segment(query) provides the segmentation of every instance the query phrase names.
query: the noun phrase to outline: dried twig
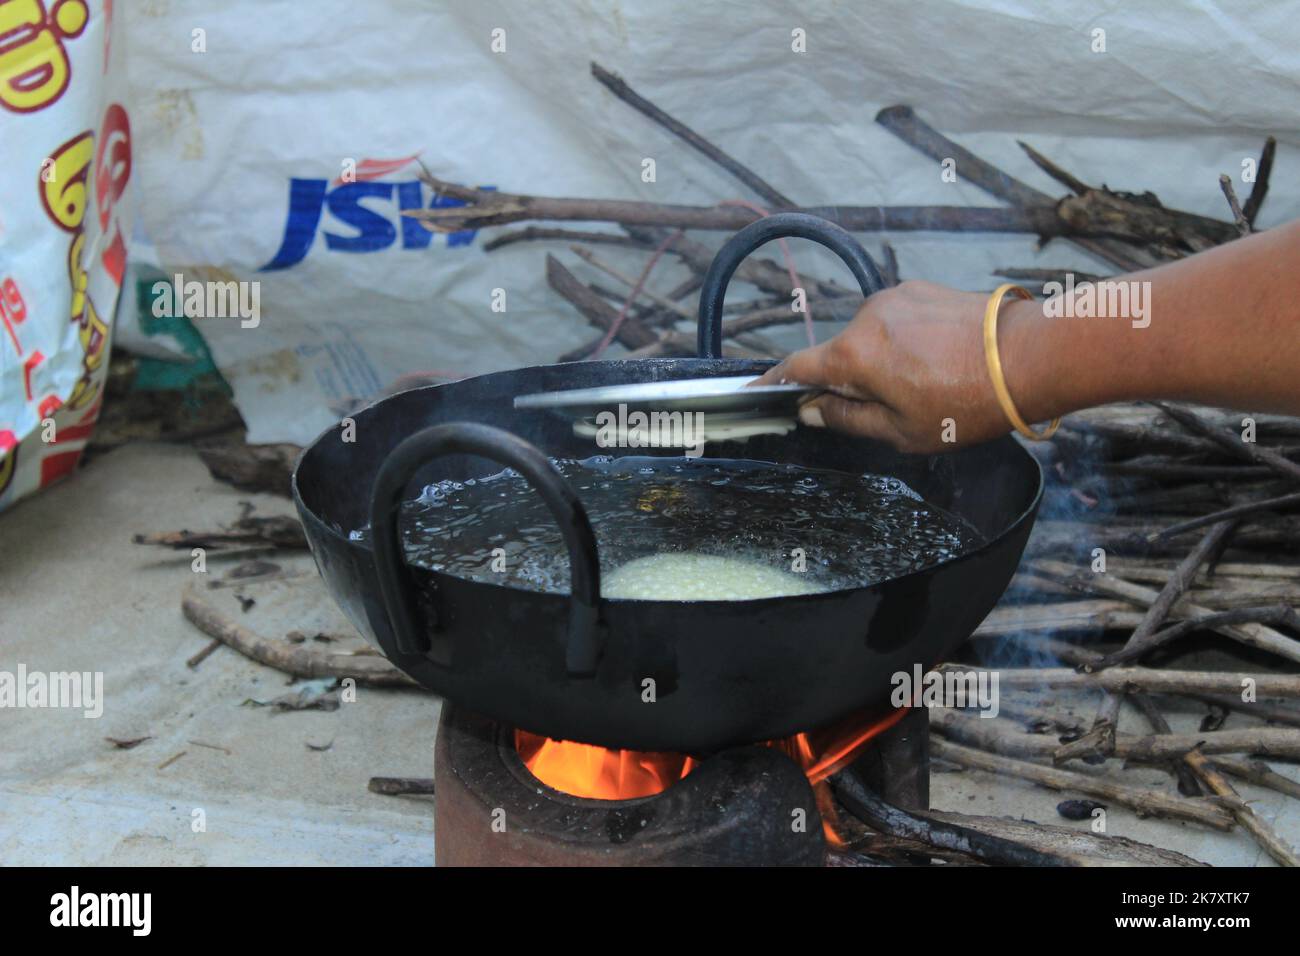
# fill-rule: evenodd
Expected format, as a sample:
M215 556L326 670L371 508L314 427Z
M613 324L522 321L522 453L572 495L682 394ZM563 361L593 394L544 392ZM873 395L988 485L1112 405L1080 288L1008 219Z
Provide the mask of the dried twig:
M591 244L606 244L632 248L648 251L654 245L620 232L579 230L534 226L528 226L520 229L502 232L483 244L483 251L490 252L520 242L554 240L570 242L583 242Z
M1289 627L1300 631L1300 616L1292 607L1284 605L1237 608L1227 611L1197 615L1149 635L1141 642L1131 642L1120 650L1100 657L1089 667L1094 671L1134 661L1153 650L1194 632L1230 625L1254 623Z
M1193 696L1200 694L1239 695L1249 687L1258 698L1300 699L1300 675L1217 671L1195 671L1133 667L1116 667L1089 673L1069 668L998 668L997 673L1001 689L1025 688L1035 690L1058 688L1093 690L1144 690L1149 692ZM970 668L962 664L961 673L968 675ZM941 665L940 672L954 665Z
M1256 177L1251 192L1244 205L1243 210L1246 219L1253 228L1257 216L1268 190L1270 177L1277 144L1276 137L1268 136L1256 168Z
M178 531L133 535L133 541L137 544L159 545L179 550L197 547L216 550L235 546L239 547L260 546L283 549L307 549L307 543L300 521L290 516L245 517L239 519L229 529L210 531Z
M1196 733L1147 734L1117 734L1113 757L1153 764L1179 758L1198 746L1207 754L1253 754L1264 757L1276 757L1290 760L1300 757L1300 731L1293 728L1257 727L1226 729ZM955 710L931 708L930 713L932 725L951 738L975 746L1012 756L1051 760L1056 750L1056 739L1047 736L1006 729L1007 722L967 715Z
M917 117L911 107L900 105L884 108L876 115L876 122L924 154L938 161L950 158L955 162L958 174L990 194L1021 208L1044 207L1054 204L1052 197L1007 174L946 137ZM1124 271L1134 271L1159 264L1164 258L1140 246L1114 239L1099 239L1073 236L1069 239L1076 245L1102 258Z
M334 654L263 638L225 616L214 606L206 601L201 590L191 583L182 594L182 610L185 617L203 632L253 660L299 678L353 678L360 684L382 687L417 687L417 683L383 658L363 656Z
M527 220L609 222L626 225L655 226L733 232L760 218L759 214L739 206L699 206L623 200L540 196L476 189L420 173L420 177L439 195L463 200L466 205L406 210L401 213L438 232L473 230ZM1014 208L950 206L835 206L796 207L785 211L805 213L833 221L852 232L918 231L1022 233L1050 236L1079 235L1109 235L1111 227L1093 227L1086 223L1065 223L1052 207Z
M1235 527L1235 520L1216 523L1186 558L1180 563L1148 608L1141 622L1126 641L1125 649L1143 646L1169 614L1175 602L1179 600L1208 556ZM1122 699L1122 694L1106 693L1092 728L1085 736L1060 746L1054 758L1059 762L1094 755L1106 756L1113 752L1117 721ZM1296 653L1300 659L1300 644L1296 644Z
M1225 174L1219 176L1220 187L1227 201L1237 229L1241 236L1249 235L1252 231L1252 226L1241 207L1230 177Z
M430 778L386 777L371 777L368 784L368 789L373 793L390 796L409 795L430 795L435 793L435 781Z
M691 146L746 185L771 205L778 207L793 207L795 203L748 168L691 129L636 93L621 77L591 62L591 75L617 97Z
M1292 848L1242 800L1230 784L1213 764L1205 758L1204 754L1198 749L1187 754L1186 759L1197 771L1218 796L1225 800L1230 811L1236 819L1279 864L1291 867L1300 866L1300 858Z
M1225 810L1212 804L1173 797L1155 790L1130 787L1095 775L1075 772L1002 756L998 753L960 745L942 737L930 739L932 756L960 765L1003 776L1015 776L1055 790L1081 794L1128 807L1142 816L1157 816L1200 823L1221 830L1231 829L1232 817ZM936 728L945 735L959 737L958 725L941 719ZM980 740L987 744L994 730L990 728Z
M1115 573L1093 573L1081 571L1073 565L1048 559L1036 559L1028 565L1035 571L1084 591L1113 595L1143 607L1152 607L1160 598L1161 592L1127 581ZM1257 623L1208 625L1208 629L1242 643L1268 651L1289 660L1300 662L1300 642L1269 627ZM1215 613L1187 598L1176 596L1171 610L1179 617L1207 617Z
M202 649L190 657L186 662L186 666L191 669L196 668L213 653L217 649L223 645L222 641L218 639L213 639Z
M854 777L851 772L836 774L831 780L836 796L854 816L876 829L891 835L901 836L935 846L969 855L985 862L1006 865L1061 866L1075 865L1076 861L1056 852L1044 851L1013 840L937 820L925 814L906 811L887 803Z
M1162 402L1152 402L1154 406L1189 430L1201 435L1232 454L1256 464L1267 466L1290 480L1300 480L1300 465L1267 448L1258 447L1255 443L1246 442L1204 421L1196 414L1184 408Z
M1170 537L1229 519L1239 518L1265 512L1285 510L1295 507L1300 507L1300 491L1295 493L1242 503L1205 515L1176 523L1150 536L1150 541Z

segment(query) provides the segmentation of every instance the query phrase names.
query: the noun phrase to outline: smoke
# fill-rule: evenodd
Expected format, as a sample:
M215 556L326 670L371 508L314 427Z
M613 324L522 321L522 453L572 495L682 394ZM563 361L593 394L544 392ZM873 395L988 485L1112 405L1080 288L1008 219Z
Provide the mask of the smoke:
M1044 492L1039 512L1017 574L990 617L1003 617L1021 608L1033 626L971 640L972 653L977 663L990 668L1042 668L1071 666L1052 648L1054 642L1085 643L1098 639L1105 629L1099 624L1058 623L1061 619L1044 608L1063 601L1088 599L1083 593L1066 593L1062 586L1033 573L1028 563L1043 557L1075 565L1082 571L1093 569L1100 536L1088 535L1088 528L1102 529L1116 513L1118 501L1132 490L1133 480L1106 476L1101 467L1108 458L1106 440L1064 427L1053 442L1023 443L1029 452L1038 460L1044 471Z

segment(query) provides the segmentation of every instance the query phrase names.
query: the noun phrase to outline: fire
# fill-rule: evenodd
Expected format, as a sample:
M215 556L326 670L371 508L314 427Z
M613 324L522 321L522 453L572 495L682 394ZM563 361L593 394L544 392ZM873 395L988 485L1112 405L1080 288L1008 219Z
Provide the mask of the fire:
M695 765L695 760L687 755L610 749L571 741L558 741L516 729L515 745L521 759L530 772L549 787L574 796L607 800L630 799L658 794L687 775Z
M553 789L578 797L606 800L623 800L656 795L687 776L697 763L693 757L678 753L610 749L572 741L559 741L516 729L515 747L526 768L542 782ZM871 721L856 715L824 729L766 743L784 752L802 768L813 785L829 842L842 843L834 829L835 811L826 780L852 762L871 739L898 723L907 711L898 708L882 719Z

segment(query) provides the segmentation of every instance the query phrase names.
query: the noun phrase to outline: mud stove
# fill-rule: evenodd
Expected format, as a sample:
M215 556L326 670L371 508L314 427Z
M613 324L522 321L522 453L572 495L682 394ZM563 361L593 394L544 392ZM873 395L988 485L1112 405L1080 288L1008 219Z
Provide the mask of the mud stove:
M874 859L856 852L868 831L837 799L829 779L847 775L896 808L924 810L929 806L928 722L924 710L891 712L882 719L852 718L825 730L767 744L728 749L700 759L674 754L645 754L542 739L506 726L445 702L435 749L435 840L438 866L578 865L826 865Z

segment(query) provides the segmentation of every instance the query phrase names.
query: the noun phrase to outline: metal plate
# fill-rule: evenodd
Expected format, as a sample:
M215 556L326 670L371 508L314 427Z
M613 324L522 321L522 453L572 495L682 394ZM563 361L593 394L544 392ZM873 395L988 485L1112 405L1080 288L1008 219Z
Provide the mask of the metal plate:
M523 409L554 409L576 417L587 417L622 404L629 409L725 413L740 415L794 416L799 405L808 398L822 392L821 388L796 384L785 384L745 387L759 376L728 376L631 384L529 394L515 397L513 407Z

